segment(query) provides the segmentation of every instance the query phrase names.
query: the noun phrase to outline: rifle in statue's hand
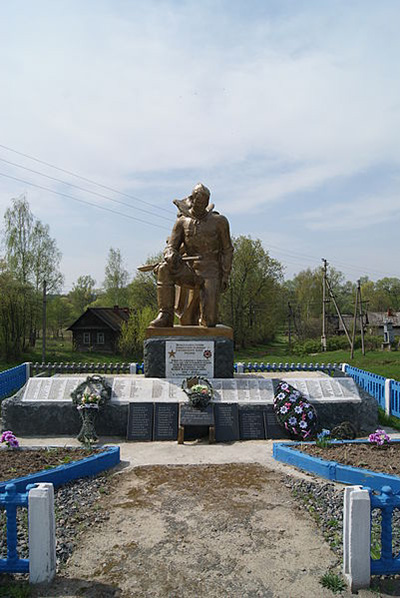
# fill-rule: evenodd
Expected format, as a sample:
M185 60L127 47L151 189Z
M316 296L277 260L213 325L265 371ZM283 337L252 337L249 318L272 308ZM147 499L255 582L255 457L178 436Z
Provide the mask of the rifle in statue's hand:
M160 262L156 263L142 266L137 268L140 272L146 272L153 271L156 267L160 265ZM197 261L201 260L201 256L185 256L180 259L185 262Z

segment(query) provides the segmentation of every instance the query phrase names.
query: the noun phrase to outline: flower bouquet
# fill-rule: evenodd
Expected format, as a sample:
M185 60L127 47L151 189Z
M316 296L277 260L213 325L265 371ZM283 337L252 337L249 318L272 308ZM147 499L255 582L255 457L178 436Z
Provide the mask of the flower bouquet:
M207 379L197 376L183 380L182 385L182 389L188 397L190 406L200 410L205 410L213 397L214 393L211 383Z
M3 432L0 437L0 443L2 444L4 443L7 447L8 448L17 448L19 447L19 443L13 432L8 430Z
M88 376L85 381L80 384L71 394L72 400L80 414L82 422L82 426L77 438L81 442L85 444L89 444L97 441L98 437L95 428L95 422L98 411L111 397L111 387L104 377L100 376Z

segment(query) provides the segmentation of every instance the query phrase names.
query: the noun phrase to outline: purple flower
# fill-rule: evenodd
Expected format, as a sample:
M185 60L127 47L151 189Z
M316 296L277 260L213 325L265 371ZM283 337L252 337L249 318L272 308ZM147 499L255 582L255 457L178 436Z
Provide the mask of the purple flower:
M281 392L281 393L278 394L276 398L276 399L281 400L285 398L286 396L286 394Z
M288 409L285 405L280 408L280 413L285 414L288 412Z
M303 429L307 428L307 422L305 421L300 421L299 426L301 426L299 427Z
M294 409L297 414L301 414L303 412L303 408L299 405L296 405Z
M288 423L293 426L297 424L297 418L293 416L289 418Z

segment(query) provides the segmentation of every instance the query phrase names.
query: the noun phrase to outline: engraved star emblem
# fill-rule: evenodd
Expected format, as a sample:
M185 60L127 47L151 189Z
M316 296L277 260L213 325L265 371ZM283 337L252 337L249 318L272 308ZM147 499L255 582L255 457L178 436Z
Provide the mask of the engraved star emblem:
M169 356L170 358L174 358L176 353L174 350L170 350L172 351L169 351Z

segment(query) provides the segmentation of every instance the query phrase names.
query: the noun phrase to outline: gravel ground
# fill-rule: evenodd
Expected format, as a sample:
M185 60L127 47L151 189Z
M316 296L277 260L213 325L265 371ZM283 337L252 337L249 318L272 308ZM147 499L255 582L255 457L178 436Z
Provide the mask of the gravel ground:
M57 571L59 572L68 560L84 532L89 528L97 526L110 518L106 508L106 504L103 500L101 508L99 502L100 498L110 493L110 477L103 475L97 477L87 478L69 483L55 490L56 540ZM20 558L28 558L27 509L18 509L18 549ZM6 555L5 518L5 512L1 510L0 515L0 557L4 559Z

